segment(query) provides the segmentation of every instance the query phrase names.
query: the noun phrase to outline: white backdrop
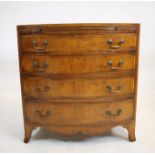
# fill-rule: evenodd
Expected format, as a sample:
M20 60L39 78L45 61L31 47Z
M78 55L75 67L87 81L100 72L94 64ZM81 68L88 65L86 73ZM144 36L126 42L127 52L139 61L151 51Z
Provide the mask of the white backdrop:
M71 152L77 152L81 150L87 152L103 152L101 151L114 152L120 151L124 152L128 151L132 152L137 151L155 151L155 135L154 131L155 127L154 123L155 121L155 117L153 109L155 108L154 102L155 90L155 48L155 2L0 2L0 120L1 124L0 129L0 139L4 138L7 144L6 146L1 139L0 146L0 151L12 151L16 152L18 151L16 143L23 145L19 151L36 151L40 149L40 151ZM131 145L123 140L113 140L111 136L111 141L105 142L104 137L96 142L100 143L94 150L93 147L95 140L85 145L86 150L83 147L69 143L72 147L70 148L64 141L63 143L62 149L56 147L49 149L41 148L39 143L36 142L36 150L32 147L26 148L22 141L23 134L22 111L21 106L20 87L18 65L18 59L16 29L16 25L29 24L42 24L65 23L129 23L141 23L140 51L139 68L139 84L137 117L137 142ZM113 150L111 150L111 145L116 143L120 144L125 143L125 146L121 148L113 146ZM46 147L54 145L49 143L48 143ZM42 139L46 144L46 139ZM13 131L9 129L13 127ZM9 144L10 149L7 148ZM37 148L38 144L40 148ZM103 148L102 146L107 145Z

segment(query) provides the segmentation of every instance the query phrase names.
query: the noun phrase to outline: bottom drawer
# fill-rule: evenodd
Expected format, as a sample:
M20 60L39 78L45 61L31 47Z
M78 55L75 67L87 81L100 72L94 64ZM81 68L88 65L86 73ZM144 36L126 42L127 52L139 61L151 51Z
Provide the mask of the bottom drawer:
M49 124L58 125L74 125L91 124L96 125L94 124L111 123L115 123L133 119L133 112L134 104L133 100L126 100L124 101L119 101L103 103L51 103L28 101L25 106L24 105L25 109L26 118L28 121L42 125L51 125Z

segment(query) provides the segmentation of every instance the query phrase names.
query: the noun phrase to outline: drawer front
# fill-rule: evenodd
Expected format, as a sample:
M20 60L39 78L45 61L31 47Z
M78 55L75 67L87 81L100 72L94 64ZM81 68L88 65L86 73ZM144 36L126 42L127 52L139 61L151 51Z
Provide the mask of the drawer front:
M46 51L55 52L60 52L60 51L65 53L70 52L77 52L90 50L94 50L121 49L126 49L135 48L136 46L136 34L132 33L122 34L124 33L120 34L115 34L95 35L73 35L75 34L69 35L21 35L19 38L20 47L20 51L28 52L37 51L35 52Z
M58 79L60 80L56 79L57 80L52 79L37 77L31 77L23 79L24 93L25 96L40 97L98 97L118 95L129 95L134 92L134 78L128 78L130 77L115 79L117 78L109 79Z
M111 123L115 123L128 120L133 119L133 100L126 100L124 101L115 102L103 103L82 103L84 104L76 103L57 103L59 104L52 103L48 103L42 102L44 103L34 102L28 102L25 106L25 112L27 120L31 122L38 123L43 125L50 124L62 124L60 125L67 124L71 124L75 125L80 124L78 125L87 124L92 124Z
M56 74L73 74L92 73L101 73L105 71L113 71L120 70L118 71L129 70L134 70L135 68L135 56L132 54L121 54L119 55L99 55L93 56L95 55L85 56L33 56L31 55L27 56L25 55L21 57L21 66L22 72L33 73L37 73Z

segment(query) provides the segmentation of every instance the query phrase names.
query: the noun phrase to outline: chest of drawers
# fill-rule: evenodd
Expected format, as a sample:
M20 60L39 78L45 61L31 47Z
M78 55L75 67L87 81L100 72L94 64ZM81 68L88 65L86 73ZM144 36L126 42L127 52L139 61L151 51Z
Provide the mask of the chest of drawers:
M41 127L54 132L65 135L81 134L88 135L96 135L107 131L116 126L120 125L128 130L130 141L135 141L136 102L137 96L138 65L139 35L140 28L139 24L53 24L49 25L25 25L17 26L19 55L20 73L24 120L25 136L24 142L28 142L31 136L31 132L37 127Z

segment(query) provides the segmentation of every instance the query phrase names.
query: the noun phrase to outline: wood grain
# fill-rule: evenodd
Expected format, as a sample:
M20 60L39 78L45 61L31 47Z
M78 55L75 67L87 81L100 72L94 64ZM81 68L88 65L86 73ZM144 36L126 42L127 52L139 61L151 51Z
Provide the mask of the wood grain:
M33 39L39 47L43 47L43 51L52 51L52 50L65 52L66 51L74 51L85 50L83 51L92 50L103 50L103 49L107 50L111 48L107 41L110 39L112 39L113 43L113 45L119 45L120 40L123 39L124 39L124 43L120 45L119 49L128 49L136 47L136 35L131 33L132 34L117 34L97 35L52 35L42 35L38 37L38 35L24 35L20 36L20 51L28 51L26 52L37 51L35 52L42 51L37 49L33 46ZM44 47L43 43L45 42L43 41L48 41L48 45Z
M21 58L21 64L22 72L29 73L34 73L53 74L86 74L99 73L103 73L106 71L114 71L114 73L117 69L119 71L130 70L134 70L135 68L135 55L131 54L119 54L114 56L110 55L96 55L94 60L94 55L84 56L52 56L40 55L42 56L26 55L28 56L22 55ZM111 62L112 64L111 66L107 63ZM120 65L120 62L124 63Z
M42 125L97 125L105 123L112 123L124 121L128 120L133 119L133 100L126 100L124 101L119 102L99 103L62 103L58 104L54 103L47 103L37 102L39 103L29 101L26 105L25 109L26 111L26 117L27 121L34 123L36 123ZM111 115L107 114L107 110L111 112ZM120 114L118 111L121 110ZM50 114L47 113L50 112Z
M89 24L54 24L32 25L17 25L20 74L23 109L25 136L24 143L30 140L32 131L37 127L41 127L53 132L65 135L81 134L88 135L95 135L103 133L109 130L113 127L120 125L127 129L129 134L129 141L136 141L135 134L136 114L138 79L138 73L139 41L140 25L136 23L134 24L118 24L120 23L112 24L96 24L93 23ZM119 62L123 60L124 64L119 65ZM111 65L109 66L109 61Z
M53 80L45 78L37 77L31 77L23 79L23 87L25 96L40 97L103 97L117 95L126 95L134 92L134 79L132 78L112 79L71 79L57 80ZM111 85L112 89L111 92L108 88L108 85L110 87ZM46 92L46 86L50 88ZM38 87L38 91L36 87Z

